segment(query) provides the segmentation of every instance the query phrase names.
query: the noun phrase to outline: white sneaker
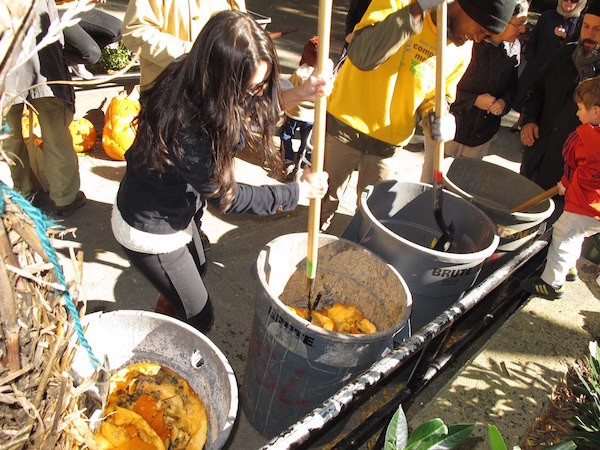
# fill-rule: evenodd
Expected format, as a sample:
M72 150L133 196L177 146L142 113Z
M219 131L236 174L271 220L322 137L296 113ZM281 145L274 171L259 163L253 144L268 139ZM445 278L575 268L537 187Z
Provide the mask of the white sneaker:
M71 71L77 76L83 79L88 80L93 79L94 75L89 71L87 69L84 64L76 64L78 65L74 65L70 66Z

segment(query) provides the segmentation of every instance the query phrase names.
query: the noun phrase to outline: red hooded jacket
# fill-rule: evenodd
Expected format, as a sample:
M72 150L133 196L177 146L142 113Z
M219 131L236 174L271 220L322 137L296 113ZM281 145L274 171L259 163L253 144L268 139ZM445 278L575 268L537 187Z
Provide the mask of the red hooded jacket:
M573 132L569 135L563 147L564 172L561 182L566 189L565 198L565 211L588 216L600 220L600 127L589 124L582 124Z

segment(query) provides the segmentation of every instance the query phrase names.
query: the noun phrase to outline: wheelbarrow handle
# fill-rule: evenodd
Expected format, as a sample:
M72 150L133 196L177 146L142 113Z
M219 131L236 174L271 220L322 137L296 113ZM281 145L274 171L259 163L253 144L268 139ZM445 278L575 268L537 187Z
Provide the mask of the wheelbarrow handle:
M559 193L558 186L555 186L551 188L518 205L511 210L513 212L525 211L534 206L546 200L551 198Z

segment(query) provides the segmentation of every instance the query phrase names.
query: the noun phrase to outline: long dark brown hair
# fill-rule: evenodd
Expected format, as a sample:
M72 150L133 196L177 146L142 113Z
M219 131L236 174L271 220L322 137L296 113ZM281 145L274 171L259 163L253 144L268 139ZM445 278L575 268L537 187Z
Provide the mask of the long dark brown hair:
M279 98L279 67L273 41L248 13L237 11L222 11L208 21L196 40L189 54L172 62L159 76L150 88L143 91L140 100L141 105L135 144L128 150L135 152L140 168L152 170L162 174L173 163L168 150L181 159L182 151L177 139L179 132L193 122L203 134L208 135L212 143L211 151L215 169L213 175L207 182L213 182L217 186L212 195L219 198L220 209L224 211L228 209L234 197L235 185L233 165L236 148L242 143L260 154L266 166L274 171L281 171L282 160L274 141L281 112ZM262 94L253 96L249 93L258 65L263 60L271 66Z

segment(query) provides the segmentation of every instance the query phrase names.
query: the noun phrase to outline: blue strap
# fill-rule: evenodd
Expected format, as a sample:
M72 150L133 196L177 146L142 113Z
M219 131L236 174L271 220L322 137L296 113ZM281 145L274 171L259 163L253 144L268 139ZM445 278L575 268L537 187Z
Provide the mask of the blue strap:
M45 251L48 258L54 267L56 275L63 289L61 291L65 300L67 309L73 318L75 327L80 344L85 348L91 361L93 368L103 365L94 355L90 346L84 335L78 312L70 295L61 267L58 262L56 254L46 233L48 227L54 227L58 226L54 221L45 215L42 211L35 207L19 193L13 190L0 181L0 188L12 202L19 206L23 211L34 223L36 232ZM4 212L5 208L5 204L4 195L0 195L0 213Z

